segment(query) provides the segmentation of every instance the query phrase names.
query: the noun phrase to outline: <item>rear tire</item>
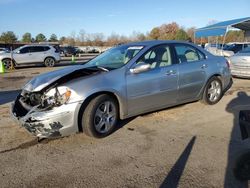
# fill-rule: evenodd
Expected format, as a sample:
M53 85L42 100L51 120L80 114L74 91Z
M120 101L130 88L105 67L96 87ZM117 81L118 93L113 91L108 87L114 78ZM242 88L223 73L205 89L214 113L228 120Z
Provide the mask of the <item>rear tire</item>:
M87 135L92 137L101 138L105 137L112 133L115 129L118 119L118 105L116 100L110 96L106 94L103 94L98 96L92 100L90 102L85 109L83 113L82 120L82 124L83 132Z
M222 84L219 78L215 77L213 77L209 79L208 83L207 83L203 94L202 101L204 103L208 105L213 105L219 102L222 97L223 93L222 88Z
M55 64L55 59L51 57L47 57L44 61L44 65L47 67L53 67Z

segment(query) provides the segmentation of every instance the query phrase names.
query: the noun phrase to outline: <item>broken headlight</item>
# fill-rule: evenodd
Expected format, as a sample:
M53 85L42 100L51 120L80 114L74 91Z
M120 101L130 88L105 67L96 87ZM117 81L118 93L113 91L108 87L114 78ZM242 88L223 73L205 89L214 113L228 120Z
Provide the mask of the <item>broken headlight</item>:
M60 91L60 93L57 87L51 90L45 95L42 98L41 106L44 107L50 107L59 106L64 104L67 103L70 98L71 94L71 91L67 88L66 87L65 91ZM53 95L51 94L54 93Z
M42 95L39 93L31 93L29 97L30 103L32 106L35 106L41 103L41 101Z

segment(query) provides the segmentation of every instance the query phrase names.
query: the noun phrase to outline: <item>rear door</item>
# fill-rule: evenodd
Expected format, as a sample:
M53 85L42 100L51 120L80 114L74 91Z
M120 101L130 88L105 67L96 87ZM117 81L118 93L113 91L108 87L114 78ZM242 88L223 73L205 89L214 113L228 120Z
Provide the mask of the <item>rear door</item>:
M32 57L32 61L35 62L43 62L45 58L46 55L45 46L33 46L31 49Z
M188 44L174 44L174 47L177 60L179 63L179 79L178 83L179 87L178 97L178 101L184 101L195 100L199 95L205 83L206 79L206 70L209 66L206 61L205 55L196 48Z
M171 49L169 45L161 45L153 48L140 57L138 61L133 66L143 63L151 64L151 69L147 71L139 73L132 73L128 71L126 76L127 86L128 110L129 114L136 114L145 112L156 109L176 103L177 95L178 68L178 66L174 62L172 56Z

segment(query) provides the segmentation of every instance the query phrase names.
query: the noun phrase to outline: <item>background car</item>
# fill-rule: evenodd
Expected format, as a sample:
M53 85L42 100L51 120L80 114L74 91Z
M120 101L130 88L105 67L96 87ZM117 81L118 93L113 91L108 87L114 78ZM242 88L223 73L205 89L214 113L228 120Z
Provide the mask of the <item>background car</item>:
M250 47L248 47L243 50L242 50L230 57L229 58L231 73L233 76L245 78L250 78Z
M105 137L114 131L117 126L119 119L123 119L172 106L193 101L201 100L206 104L212 105L217 103L221 98L226 90L231 87L232 80L227 61L222 57L216 57L196 45L189 43L174 41L146 41L121 45L105 52L83 65L69 67L35 77L24 86L12 107L12 112L15 118L29 131L39 137L53 137L64 136L81 131L90 136L97 137Z
M71 46L63 46L65 47L60 47L60 51L61 55L66 57L74 55L75 57L77 53L77 49L75 47Z
M206 44L205 49L214 55L220 56L229 57L248 47L250 46L250 43L244 43L236 42L234 43L229 43L224 45L220 44Z
M5 53L10 51L6 48L0 48L0 53Z
M14 66L24 65L25 64L34 64L41 63L48 67L52 67L53 66L60 61L60 55L59 50L49 45L26 45L16 49L12 52L11 52L0 54L0 59L3 63L6 69L12 68L11 67L12 61L14 64Z
M250 46L250 44L248 43L230 43L226 44L223 48L223 54L225 57L229 57L248 47Z

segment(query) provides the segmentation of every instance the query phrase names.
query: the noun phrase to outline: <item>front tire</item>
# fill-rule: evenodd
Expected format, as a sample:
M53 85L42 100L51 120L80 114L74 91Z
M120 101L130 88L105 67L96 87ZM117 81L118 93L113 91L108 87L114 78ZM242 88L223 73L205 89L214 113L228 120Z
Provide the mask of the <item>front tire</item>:
M222 97L223 93L222 88L222 84L219 78L215 77L212 77L208 82L205 88L202 99L202 102L209 105L213 105L219 102Z
M6 59L2 60L2 62L4 66L4 68L8 70L12 69L14 65L12 65L13 61L12 63L11 59Z
M53 67L55 64L55 59L51 57L47 57L44 61L44 65L47 67Z
M118 111L119 113L117 101L112 97L108 95L104 94L103 94L101 95L100 95L95 98L89 103L84 111L82 118L82 124L83 132L87 135L93 137L100 138L105 137L112 133L114 130L116 126L118 119Z

